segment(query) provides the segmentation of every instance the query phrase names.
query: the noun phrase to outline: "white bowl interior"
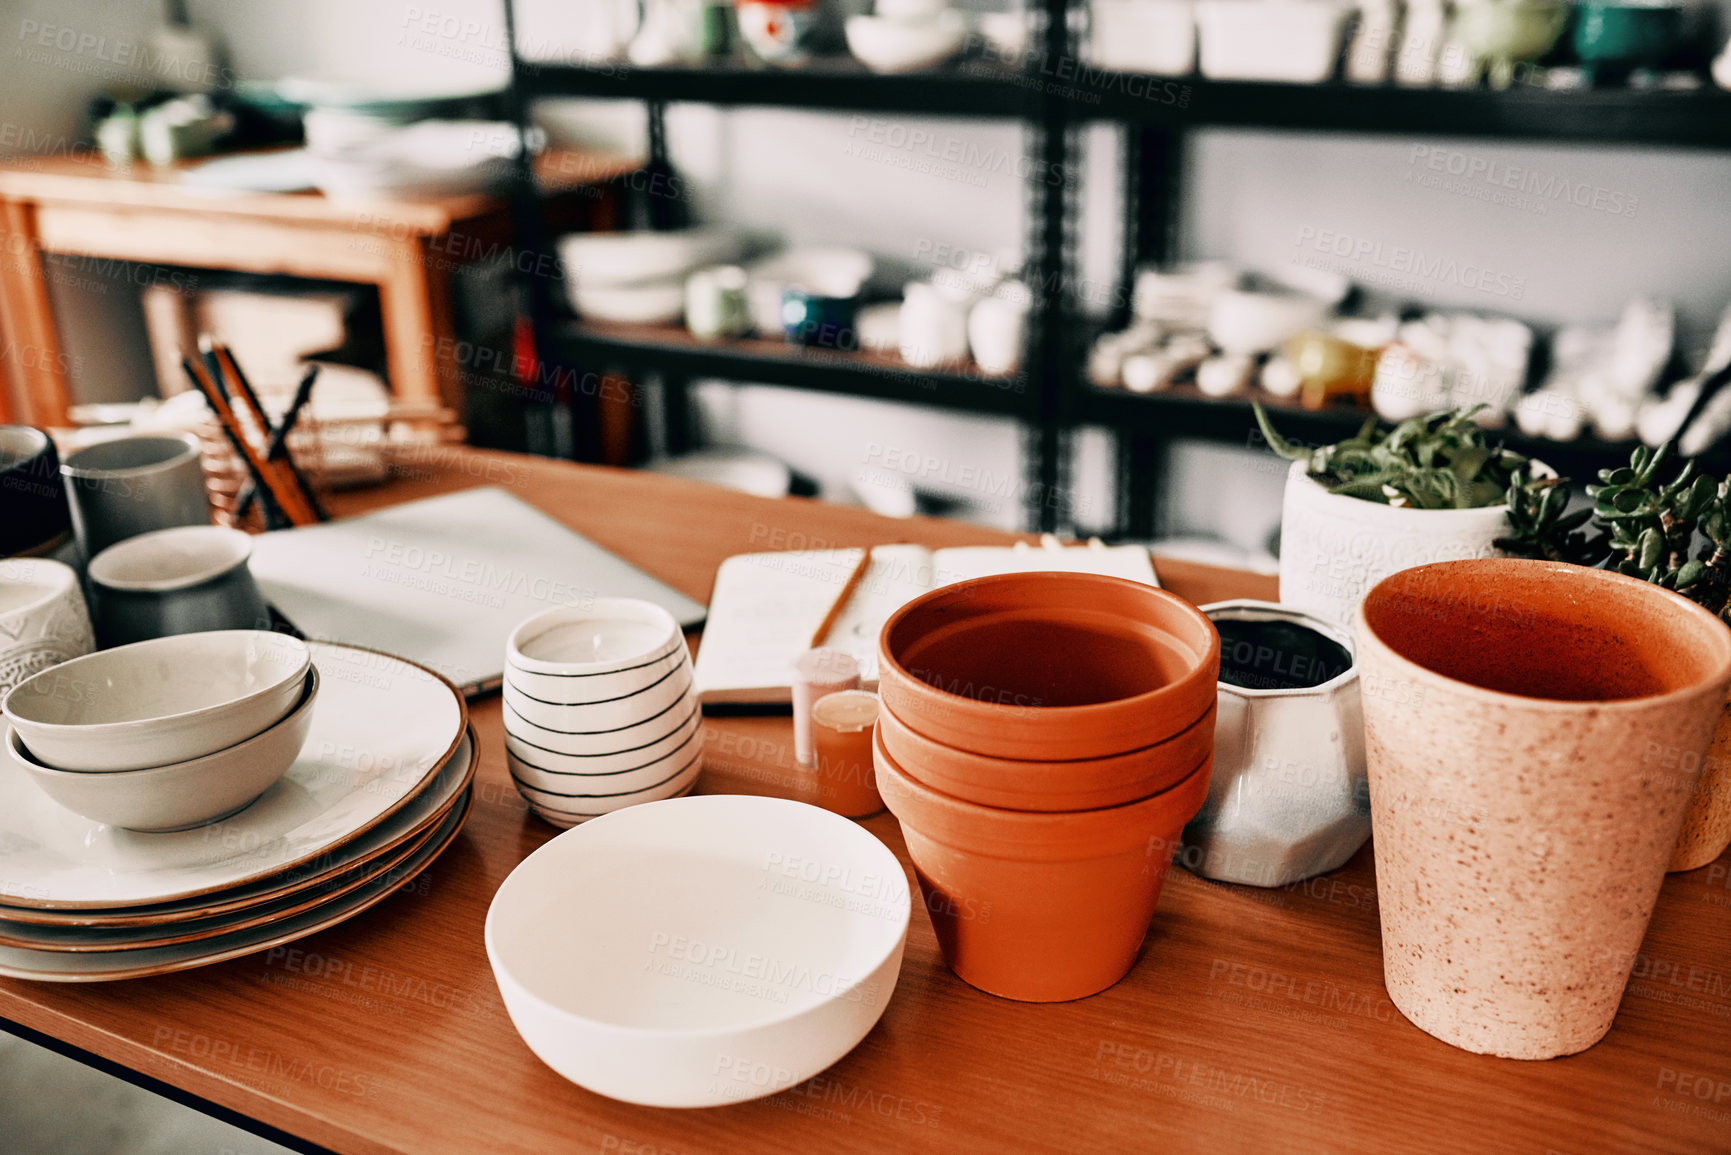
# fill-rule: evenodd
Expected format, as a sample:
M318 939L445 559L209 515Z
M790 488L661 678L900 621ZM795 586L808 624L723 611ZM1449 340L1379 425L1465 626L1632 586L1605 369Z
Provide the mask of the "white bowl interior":
M246 561L252 553L251 537L239 530L216 526L184 526L142 534L104 549L89 565L89 577L98 584L124 590L170 590L196 584L219 575Z
M507 642L507 658L512 666L532 672L551 674L587 674L616 670L636 660L649 661L667 652L682 635L672 615L657 605L636 599L606 597L586 607L561 607L530 617L515 629Z
M684 1033L744 1028L784 1018L855 990L899 945L907 923L909 892L903 869L886 847L852 823L810 806L778 799L720 795L655 802L609 814L555 839L523 862L497 891L486 925L493 964L551 1010L596 1023L639 1031Z
M233 702L274 688L302 674L310 658L305 644L285 635L261 631L213 631L160 638L95 653L45 670L17 686L5 700L6 713L29 724L88 726L136 723L188 714Z

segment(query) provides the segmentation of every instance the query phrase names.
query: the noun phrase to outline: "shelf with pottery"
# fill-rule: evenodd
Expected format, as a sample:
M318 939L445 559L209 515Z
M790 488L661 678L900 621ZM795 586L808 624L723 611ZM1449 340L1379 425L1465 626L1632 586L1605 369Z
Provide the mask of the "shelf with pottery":
M693 378L709 377L855 395L958 410L1010 416L1028 416L1034 403L1024 375L989 376L967 361L934 368L913 368L894 353L800 346L769 338L742 337L710 342L701 341L679 326L570 320L560 327L555 338L580 363L657 369Z
M519 75L525 93L532 97L577 97L856 111L924 113L936 116L1019 118L1036 114L1039 89L1030 88L1021 72L998 63L980 62L965 67L892 74L877 73L852 59L819 58L797 66L773 68L742 62L719 62L688 66L635 67L623 64L561 65L524 61Z
M1099 75L1087 89L1099 99L1077 102L1072 112L1079 118L1127 122L1174 129L1218 127L1495 138L1645 146L1731 148L1731 92L1713 89L1690 91L1598 90L1573 92L1533 88L1489 89L1412 88L1391 84L1364 85L1342 82L1298 84L1269 81L1217 81L1194 75L1170 78L1128 73Z

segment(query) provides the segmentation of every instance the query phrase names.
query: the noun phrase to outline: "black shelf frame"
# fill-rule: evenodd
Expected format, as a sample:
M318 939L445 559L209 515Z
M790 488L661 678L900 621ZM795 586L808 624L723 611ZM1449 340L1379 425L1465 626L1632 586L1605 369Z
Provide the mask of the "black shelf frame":
M649 115L652 169L670 172L663 118L667 102L1020 121L1024 128L1028 277L1036 291L1019 389L961 372L917 371L833 350L768 349L762 341L699 346L688 340L583 324L570 318L544 281L527 288L540 355L573 366L630 368L662 383L669 449L685 448L689 381L698 377L770 384L1016 418L1023 431L1027 526L1039 530L1070 529L1070 444L1077 427L1104 426L1117 442L1116 538L1147 539L1159 534L1159 502L1172 441L1183 438L1254 447L1261 443L1246 398L1209 399L1184 388L1145 395L1096 388L1084 379L1091 325L1083 321L1075 295L1077 190L1075 180L1048 181L1043 174L1080 172L1079 130L1094 122L1118 126L1123 146L1123 238L1113 326L1125 323L1136 268L1174 260L1189 134L1211 128L1548 142L1606 147L1731 150L1731 93L1707 86L1691 91L1615 89L1560 92L1523 84L1501 91L1329 83L1301 85L1133 75L1096 69L1080 59L1076 38L1086 0L1038 0L1038 39L1019 67L974 58L947 69L903 75L876 75L850 59L822 59L794 69L723 62L701 67L638 68L621 64L547 63L512 56L511 113L525 126L534 101L548 97L642 100ZM1524 438L1510 428L1502 440L1581 479L1626 458L1631 446L1586 439L1563 443ZM1270 401L1288 435L1318 443L1354 432L1368 414L1346 406L1312 413ZM547 251L526 159L520 166L518 221L526 246ZM593 453L593 422L580 410L574 418L577 455ZM675 227L678 206L659 205L653 227Z

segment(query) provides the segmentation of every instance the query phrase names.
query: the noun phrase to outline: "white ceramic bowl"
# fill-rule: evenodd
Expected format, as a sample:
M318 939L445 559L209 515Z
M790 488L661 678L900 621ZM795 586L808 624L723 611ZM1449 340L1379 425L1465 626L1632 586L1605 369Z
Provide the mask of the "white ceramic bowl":
M316 667L310 667L299 685L299 702L283 719L251 738L203 757L144 769L106 773L59 770L42 763L20 738L16 727L7 728L6 752L41 788L64 807L87 818L123 828L151 832L181 830L211 822L242 810L270 788L291 767L307 739L320 684Z
M1255 355L1278 348L1299 332L1319 327L1331 311L1328 302L1307 294L1228 290L1215 295L1210 311L1208 325L1208 337L1226 354Z
M548 842L517 867L495 894L485 925L486 950L512 1023L532 1051L558 1073L592 1091L627 1102L664 1107L713 1106L775 1094L828 1068L864 1039L886 1007L899 975L910 910L906 873L889 849L858 825L815 807L775 798L720 795L670 800L607 815Z
M47 669L22 682L5 697L3 711L34 755L57 770L124 771L181 762L218 751L254 736L279 721L297 703L311 656L305 643L284 634L253 630L227 630L169 636L104 650Z
M630 324L672 324L682 318L684 305L684 287L682 277L628 285L595 285L574 281L568 281L571 306L580 316L607 322Z
M862 250L836 246L810 246L789 249L754 263L748 269L747 297L754 327L761 336L776 337L783 335L783 294L787 288L793 287L828 296L845 297L856 295L872 275L875 268L873 258Z
M743 251L740 233L730 228L702 227L682 230L570 234L560 239L557 247L566 278L571 283L594 287L642 284L651 281L677 280L683 295L683 277L701 266L735 262Z
M934 67L955 55L962 47L968 35L969 24L966 16L957 10L946 8L920 19L899 19L880 16L855 15L847 19L845 29L849 51L872 71L880 73L901 73Z
M678 651L683 653L683 634L670 612L650 602L632 598L596 598L581 606L555 607L522 620L507 638L506 659L510 666L526 673L582 680L629 671ZM596 701L595 695L557 695L557 701Z
M642 734L623 743L609 742L606 749L594 748L588 753L571 753L569 737L537 728L507 709L504 717L507 750L520 759L547 773L557 775L611 775L652 765L687 748L701 725L701 711L694 694L689 694L658 722L653 732Z
M1352 8L1332 0L1198 0L1195 11L1199 35L1199 71L1209 79L1280 81L1296 83L1322 83L1333 74L1346 20Z
M696 751L663 760L654 767L631 777L642 784L634 788L607 778L582 776L574 780L557 781L547 786L537 786L526 780L530 772L516 757L507 754L507 763L518 791L539 816L554 824L569 827L604 813L682 795L695 785L703 766L701 743L699 738Z
M509 656L506 662L507 682L521 694L554 707L602 706L650 690L671 680L676 681L682 669L689 671L689 663L682 635L675 635L672 649L624 670L603 672L595 675L571 674L552 674L525 669Z
M614 698L591 704L574 705L543 702L522 692L515 684L516 671L507 670L501 696L508 711L543 730L567 736L569 741L556 747L569 753L603 753L630 745L628 740L649 731L665 730L666 724L656 724L690 693L693 678L690 665L681 661L650 686L639 691L624 691Z

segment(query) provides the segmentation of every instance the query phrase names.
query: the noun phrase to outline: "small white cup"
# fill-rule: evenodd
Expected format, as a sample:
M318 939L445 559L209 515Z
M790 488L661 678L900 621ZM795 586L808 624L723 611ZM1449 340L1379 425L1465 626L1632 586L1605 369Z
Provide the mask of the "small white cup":
M968 352L967 305L929 282L915 282L906 286L900 316L900 349L903 360L915 368L926 369L961 361Z
M1026 287L1018 282L1009 282L975 305L969 315L968 324L969 345L975 362L983 373L994 376L1012 375L1019 367L1026 336L1031 297Z
M0 697L38 671L93 652L94 646L92 625L76 572L61 562L39 558L0 558Z

